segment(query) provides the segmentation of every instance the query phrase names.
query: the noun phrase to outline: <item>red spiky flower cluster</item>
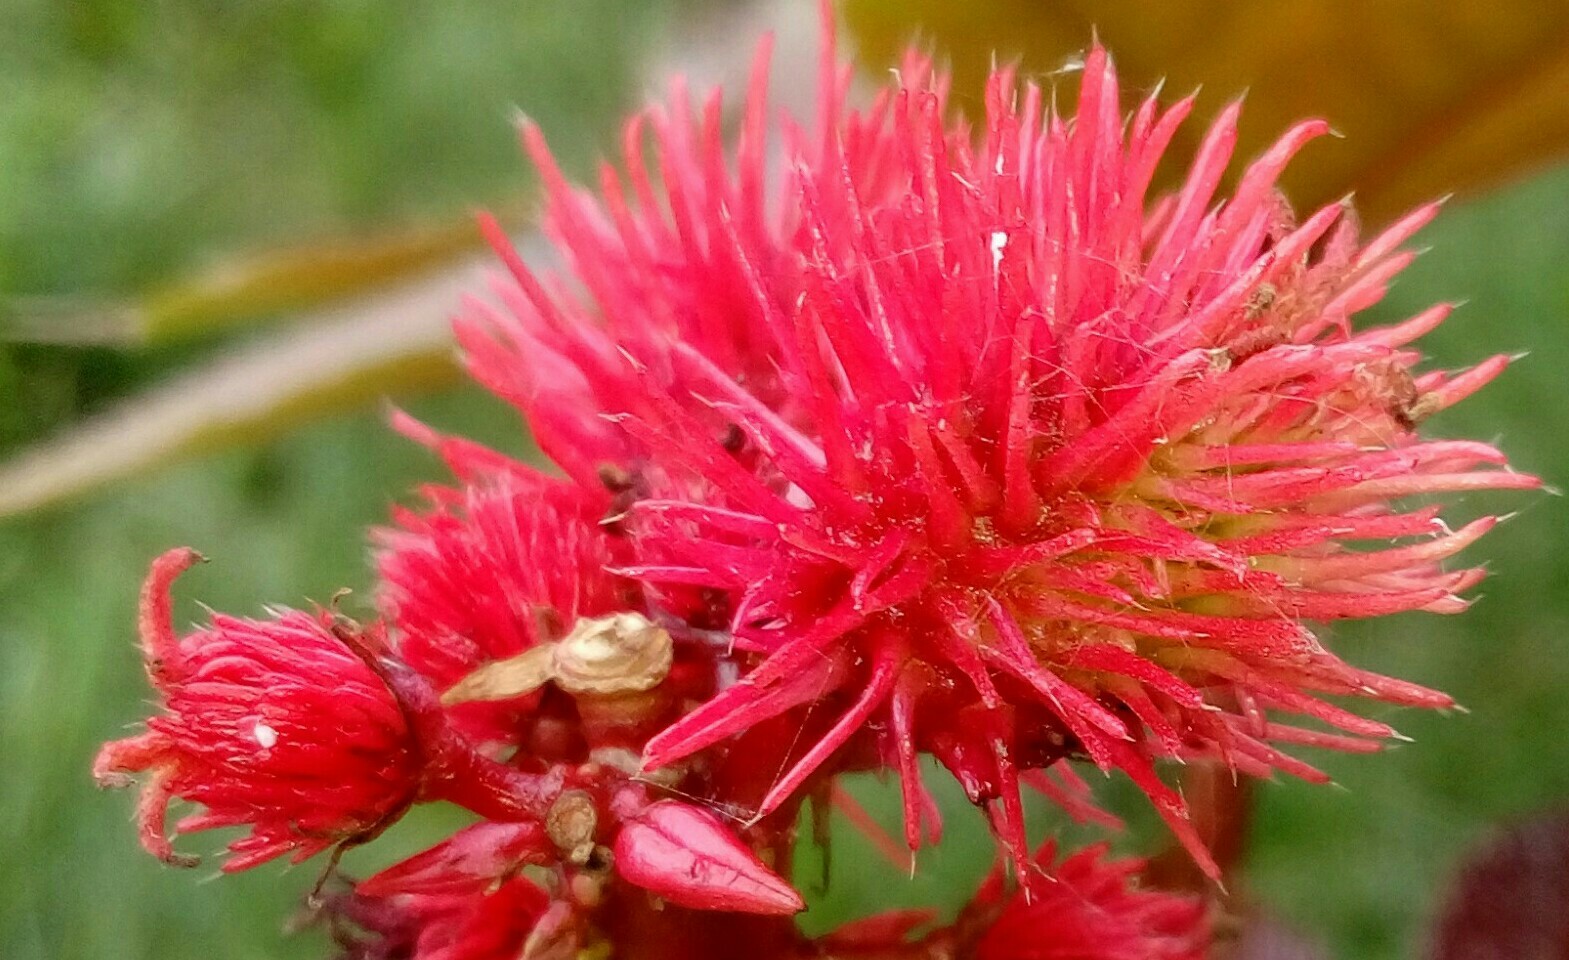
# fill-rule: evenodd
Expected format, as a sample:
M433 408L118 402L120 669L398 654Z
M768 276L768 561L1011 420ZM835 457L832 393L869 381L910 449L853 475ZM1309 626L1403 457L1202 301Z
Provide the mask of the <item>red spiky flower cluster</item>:
M737 150L726 155L718 94L694 110L683 87L627 127L625 181L607 165L597 197L568 185L534 127L523 130L548 194L545 222L570 275L538 277L485 220L510 276L467 306L456 327L474 376L522 410L562 479L401 418L399 428L441 453L458 479L377 534L383 625L361 628L334 614L286 614L267 624L223 618L177 645L165 621L175 553L154 567L143 617L151 673L168 709L146 735L106 747L100 771L149 770L143 842L167 860L162 811L172 796L206 805L195 826L253 825L230 867L367 840L415 800L452 799L486 819L328 900L348 957L569 957L606 942L621 956L1201 957L1207 940L1202 903L1132 887L1134 866L1028 848L1021 782L1081 817L1101 819L1069 763L1082 759L1137 782L1200 865L1216 874L1180 796L1157 773L1161 759L1218 761L1241 775L1324 777L1278 745L1373 750L1395 731L1325 699L1350 695L1431 708L1450 704L1445 695L1350 666L1308 624L1408 611L1458 612L1482 571L1442 563L1491 528L1490 517L1451 531L1428 495L1537 485L1485 443L1423 440L1417 425L1501 373L1503 356L1458 373L1420 372L1413 342L1445 318L1446 305L1382 329L1352 325L1412 257L1400 248L1438 209L1425 206L1366 242L1343 203L1297 220L1275 185L1284 166L1325 124L1298 124L1220 193L1235 141L1236 105L1215 121L1175 194L1150 203L1146 193L1192 99L1162 110L1151 97L1126 116L1109 56L1090 50L1075 116L1058 113L1007 68L991 76L980 126L949 120L945 77L916 54L866 111L851 110L830 41L815 130L782 119L782 144L769 143L766 46L747 94ZM800 805L810 796L866 820L834 779L853 770L894 770L902 782L905 846L938 834L937 810L921 781L920 755L934 756L987 811L1022 895L999 872L949 926L906 914L879 916L809 942L784 918L804 903L786 880Z

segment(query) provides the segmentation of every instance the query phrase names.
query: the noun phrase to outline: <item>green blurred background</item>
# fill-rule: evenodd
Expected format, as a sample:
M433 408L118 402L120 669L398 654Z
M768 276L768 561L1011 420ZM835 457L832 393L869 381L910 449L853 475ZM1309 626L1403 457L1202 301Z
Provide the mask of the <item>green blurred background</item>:
M611 0L421 4L387 2L245 3L0 0L0 289L7 297L132 292L200 269L221 253L433 219L520 194L528 182L508 121L514 106L536 117L571 170L610 150L620 113L638 100L652 48L699 41L682 27L713 4ZM200 617L197 601L244 614L368 584L364 529L439 467L367 410L316 423L260 447L226 450L0 526L0 958L281 958L322 956L322 941L282 930L316 868L265 868L222 880L164 869L136 848L128 795L95 793L86 770L96 746L144 716L146 692L132 645L133 600L146 560L169 545L194 544L215 560L181 582L179 619ZM1550 495L1472 498L1456 512L1521 511L1472 553L1494 569L1474 610L1459 619L1413 615L1335 631L1354 662L1453 692L1470 714L1442 716L1370 708L1416 740L1381 757L1315 757L1345 789L1266 785L1242 885L1342 958L1418 957L1423 928L1457 856L1497 821L1559 805L1569 798L1568 558L1559 549L1563 505ZM1561 167L1451 205L1422 241L1432 246L1375 314L1393 320L1445 297L1470 301L1426 346L1437 365L1459 365L1502 350L1531 352L1497 384L1433 424L1435 433L1497 438L1523 468L1554 480L1569 475L1569 170ZM7 456L205 356L210 347L80 348L0 342L0 450ZM828 885L814 894L813 928L893 903L958 903L991 851L973 815L955 808L948 846L923 856L917 881L879 864L841 829ZM526 437L503 405L466 388L408 400L418 417L523 453ZM454 821L432 810L405 824L367 864L413 848ZM887 791L868 783L863 793L876 804Z

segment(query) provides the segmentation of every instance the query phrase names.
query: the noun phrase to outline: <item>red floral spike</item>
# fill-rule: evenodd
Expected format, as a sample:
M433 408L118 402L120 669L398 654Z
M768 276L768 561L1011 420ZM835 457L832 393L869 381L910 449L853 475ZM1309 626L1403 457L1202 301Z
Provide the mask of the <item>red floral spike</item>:
M801 896L783 879L768 868L710 812L684 803L669 800L656 802L626 821L617 835L613 848L616 873L623 879L677 905L706 910L720 910L769 915L789 915L806 908Z
M1208 874L1219 874L1159 761L1218 758L1232 774L1328 779L1283 747L1375 751L1395 730L1330 700L1347 696L1441 708L1445 695L1348 665L1308 624L1408 611L1459 612L1482 570L1445 567L1498 521L1446 527L1435 496L1537 486L1487 443L1425 440L1419 424L1502 373L1503 356L1455 373L1421 370L1414 342L1448 316L1444 305L1383 329L1359 321L1413 256L1401 248L1438 210L1425 206L1366 242L1346 204L1296 219L1275 183L1292 156L1328 128L1317 120L1294 126L1223 192L1241 108L1229 106L1201 140L1182 188L1157 203L1145 195L1193 100L1162 110L1152 97L1126 116L1109 56L1090 49L1074 116L1004 68L990 78L980 124L951 119L945 75L914 54L865 112L848 108L849 70L834 59L829 2L816 127L782 119L770 144L766 44L751 77L735 157L726 155L718 95L694 111L683 86L627 128L625 181L606 168L598 197L569 186L535 128L522 131L548 195L547 225L571 276L537 278L488 219L483 225L512 276L466 307L457 329L473 374L523 410L564 480L396 414L396 427L441 455L457 479L377 534L383 623L363 628L324 611L252 621L222 615L181 639L171 625L169 586L196 554L172 550L152 565L139 616L147 670L162 706L144 734L104 746L94 772L108 786L145 774L138 820L148 850L179 863L163 825L171 799L204 806L176 829L245 826L226 870L371 839L415 801L450 800L482 819L327 903L346 960L580 960L583 956L1027 960L1197 960L1209 945L1204 903L1133 886L1141 865L1027 847L1022 786L1032 786L1079 819L1113 826L1065 761L1083 759L1133 780ZM793 923L804 899L786 880L804 799L821 819L847 772L893 770L903 783L904 847L936 842L942 820L922 779L928 755L990 816L1004 862L952 924L931 929L928 913L881 914L811 942ZM894 862L899 840L872 831Z
M816 944L831 956L847 955L852 957L862 952L876 956L878 951L895 951L911 942L916 931L933 924L940 912L932 909L909 909L881 913L842 925L816 940Z
M680 616L697 607L727 618L735 647L761 655L747 676L649 742L644 762L655 769L722 741L765 718L827 704L843 715L767 792L762 813L777 808L863 729L897 730L891 751L907 781L907 842L920 840L915 754L956 744L1007 845L1023 860L1018 768L1073 752L1132 776L1207 868L1181 799L1154 772L1158 757L1217 756L1242 773L1323 776L1269 744L1313 741L1359 748L1394 731L1324 702L1322 695L1355 695L1432 708L1451 704L1446 695L1348 666L1303 622L1461 609L1482 571L1442 566L1494 521L1452 531L1409 496L1538 486L1485 443L1424 441L1418 423L1482 387L1506 366L1502 356L1460 373L1420 372L1410 342L1443 320L1445 306L1388 329L1352 326L1411 258L1399 248L1438 211L1429 204L1364 243L1348 206L1335 204L1297 221L1275 183L1294 153L1329 129L1321 120L1292 127L1221 195L1240 107L1228 107L1203 138L1182 189L1157 205L1145 193L1192 99L1163 111L1149 99L1127 121L1110 57L1097 46L1086 57L1077 115L1064 117L1006 67L992 75L979 128L948 122L944 77L915 57L865 113L846 108L840 68L826 61L817 135L788 123L779 203L765 203L766 59L759 58L734 164L722 154L716 99L694 114L682 91L627 130L627 186L607 172L600 200L569 186L533 127L523 130L549 197L547 223L577 284L537 278L486 221L514 282L497 285L503 310L472 303L458 328L473 373L528 414L542 448L586 488L608 469L635 480L622 521L637 557L620 569ZM1291 712L1343 731L1299 730L1268 718ZM1037 762L1011 752L1035 742Z

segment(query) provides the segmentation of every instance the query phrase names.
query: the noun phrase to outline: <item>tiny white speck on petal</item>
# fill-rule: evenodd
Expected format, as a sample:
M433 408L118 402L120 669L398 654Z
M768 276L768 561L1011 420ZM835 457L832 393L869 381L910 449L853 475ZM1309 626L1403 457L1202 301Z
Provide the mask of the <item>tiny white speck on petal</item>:
M990 239L990 246L993 262L994 270L999 266L1005 249L1009 241L1007 232L999 230L992 233Z
M276 730L264 723L258 721L253 728L253 735L258 744L265 749L269 749L275 746L278 741L278 734Z

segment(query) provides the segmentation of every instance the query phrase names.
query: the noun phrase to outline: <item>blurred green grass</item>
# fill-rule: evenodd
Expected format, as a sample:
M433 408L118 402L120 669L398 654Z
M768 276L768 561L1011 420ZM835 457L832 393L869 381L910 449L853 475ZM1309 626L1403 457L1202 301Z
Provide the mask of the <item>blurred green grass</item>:
M506 119L514 103L539 118L570 166L604 150L628 93L632 46L657 28L669 5L607 0L567 5L500 2L438 6L357 2L234 4L11 1L0 45L0 171L0 289L9 294L128 289L182 272L215 251L460 210L479 199L512 193L526 177ZM128 823L131 797L94 793L86 769L97 744L143 716L146 693L131 644L133 596L147 559L170 544L192 543L215 560L181 582L179 618L200 617L197 601L248 614L265 602L298 604L368 583L364 531L415 483L442 475L436 463L365 413L312 427L261 449L229 452L121 487L89 502L0 526L0 957L13 958L285 958L321 956L321 941L279 932L316 868L268 868L206 884L213 871L171 872L140 853ZM1410 616L1335 632L1356 662L1452 691L1472 713L1446 717L1372 708L1417 741L1381 757L1317 757L1345 790L1282 783L1265 787L1246 884L1289 919L1328 938L1340 958L1415 957L1422 924L1456 855L1494 821L1569 799L1569 660L1562 653L1569 606L1569 561L1560 550L1563 504L1549 495L1473 498L1460 511L1521 510L1472 553L1495 569L1476 608L1461 618ZM1521 467L1557 480L1569 475L1569 422L1563 373L1569 360L1569 169L1448 210L1424 238L1434 248L1400 282L1378 314L1391 319L1445 297L1472 301L1426 344L1436 364L1458 365L1501 350L1532 352L1492 388L1434 423L1436 432L1499 438ZM145 383L188 355L0 347L0 447L22 441ZM959 901L990 853L974 817L956 809L948 849L922 855L920 879L907 881L840 829L832 881L808 921L815 929L880 906ZM522 452L525 435L501 404L463 390L414 403L417 416ZM451 822L437 810L388 839L407 848ZM888 792L864 785L874 805Z

